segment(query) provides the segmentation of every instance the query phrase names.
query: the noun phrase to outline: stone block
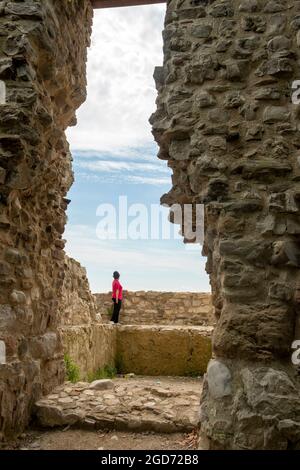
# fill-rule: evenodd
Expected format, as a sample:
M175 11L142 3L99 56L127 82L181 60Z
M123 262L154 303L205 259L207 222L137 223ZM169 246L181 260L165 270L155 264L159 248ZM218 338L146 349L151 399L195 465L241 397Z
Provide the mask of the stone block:
M30 352L33 358L37 359L41 359L48 360L52 358L55 354L59 346L57 334L53 332L49 332L41 336L33 338L29 341L29 346Z
M112 389L114 388L114 384L112 380L107 379L104 379L100 380L96 380L91 383L89 387L90 389L95 390L105 390Z
M27 298L26 300L26 295L21 291L17 291L15 290L11 293L10 298L13 304L26 304Z
M11 306L6 304L7 305L0 305L0 330L5 331L9 330L15 326L16 316L15 312Z
M5 258L7 262L12 264L16 264L20 263L22 258L20 252L16 249L10 248L6 250L5 254Z
M219 399L231 395L232 391L231 383L232 377L230 371L226 365L221 362L217 360L210 360L207 370L207 380L209 389L209 393L214 397Z

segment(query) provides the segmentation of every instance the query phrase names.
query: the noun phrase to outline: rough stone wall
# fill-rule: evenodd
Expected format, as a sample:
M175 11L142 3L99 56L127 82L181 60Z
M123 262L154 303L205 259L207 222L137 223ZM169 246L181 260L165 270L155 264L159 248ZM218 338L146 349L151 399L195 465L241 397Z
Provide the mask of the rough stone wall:
M166 160L173 171L173 188L161 199L165 203L205 203L205 238L203 252L207 257L206 269L210 276L217 321L213 339L213 349L216 359L207 375L202 400L202 430L209 438L211 448L294 448L300 445L300 419L299 382L291 363L291 346L299 319L300 249L299 236L300 232L299 107L291 103L292 82L300 78L300 2L296 0L172 0L168 2L164 34L164 66L156 68L155 75L158 91L157 110L151 118L153 133L160 147L159 157Z
M97 323L93 323L89 325L72 326L60 328L64 351L79 368L80 379L86 380L100 369L103 369L106 365L115 366L116 362L116 348L117 332L113 325Z
M64 269L65 274L62 289L62 296L60 301L59 324L59 330L64 351L80 369L80 379L87 379L89 375L95 373L98 369L102 368L106 365L114 365L116 353L116 331L112 325L107 325L101 324L101 315L96 313L96 308L94 296L91 293L85 269L74 259L65 256Z
M143 326L131 325L121 325L117 327L117 338L116 361L117 367L124 373L133 373L141 375L158 376L189 376L203 375L207 368L208 363L211 357L211 336L213 328L204 326L200 327L167 326L141 325Z
M77 326L82 325L88 325L96 320L96 308L95 299L90 290L89 283L87 278L86 269L81 266L80 263L73 259L65 256L64 271L65 274L62 289L62 294L60 302L60 312L59 316L60 320L60 326L68 327L73 325ZM97 316L100 321L102 316Z
M64 275L64 242L62 238L66 220L66 209L69 201L65 197L72 182L71 157L64 132L69 125L75 124L75 109L85 100L86 76L85 70L86 52L91 30L92 10L89 0L79 0L7 1L0 1L0 78L1 84L0 131L0 339L6 343L6 364L0 364L0 437L19 432L28 422L32 405L41 394L49 391L64 379L64 371L61 338L57 331L59 320L59 305Z
M120 320L122 324L135 325L143 324L168 325L212 325L214 321L211 302L211 295L208 293L198 293L176 292L137 291L135 292L125 291L120 316ZM101 315L104 322L110 321L111 315L109 312L112 306L111 293L103 293L101 294L94 294L96 300L97 312Z

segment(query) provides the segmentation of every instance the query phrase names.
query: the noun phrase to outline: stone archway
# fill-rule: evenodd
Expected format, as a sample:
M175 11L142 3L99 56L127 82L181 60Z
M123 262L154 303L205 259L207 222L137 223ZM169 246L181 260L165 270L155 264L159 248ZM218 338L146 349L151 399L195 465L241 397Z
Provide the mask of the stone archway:
M168 161L174 172L174 186L167 198L168 203L200 202L206 205L206 228L204 249L211 281L217 323L213 344L216 359L209 368L202 400L202 431L209 439L211 448L285 448L299 445L299 384L290 359L292 342L299 332L299 204L298 107L291 102L291 85L298 78L299 4L290 0L198 0L172 0L168 3L164 36L165 66L156 69L155 76L159 94L157 111L151 118L154 135L160 146L160 157ZM66 195L72 181L71 158L64 130L75 122L75 110L85 99L85 73L86 51L91 33L92 9L90 0L34 2L27 0L21 3L5 1L1 9L6 36L1 47L0 78L5 86L5 103L0 104L1 127L0 170L0 340L5 343L7 364L0 364L0 395L1 401L0 432L5 435L21 431L28 421L35 400L61 382L64 376L61 341L58 331L61 292L65 271L62 235L65 223Z

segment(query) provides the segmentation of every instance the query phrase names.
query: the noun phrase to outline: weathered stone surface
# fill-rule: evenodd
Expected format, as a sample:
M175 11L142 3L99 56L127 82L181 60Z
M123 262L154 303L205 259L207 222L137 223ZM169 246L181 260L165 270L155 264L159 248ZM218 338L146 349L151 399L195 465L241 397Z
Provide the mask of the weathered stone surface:
M208 365L207 370L207 380L210 394L215 398L221 398L225 396L231 395L232 391L231 386L231 374L229 370L225 365L220 362L216 360L211 360Z
M0 327L3 332L4 330L8 331L15 326L16 316L15 312L13 310L10 305L1 305L0 308Z
M25 304L26 302L26 295L21 291L13 290L10 296L12 303L17 304Z
M23 2L0 1L1 27L1 43L0 76L5 85L6 102L1 104L0 111L0 328L0 339L6 346L6 364L0 366L0 438L19 432L27 425L33 404L42 393L46 393L64 380L63 348L56 330L65 305L60 306L63 281L69 262L65 262L62 241L62 235L66 221L66 195L73 181L70 152L64 131L74 120L76 108L85 100L86 79L85 72L86 52L91 32L92 10L90 2L48 1L37 1L27 0ZM82 284L74 286L81 296Z
M60 331L64 350L79 368L80 378L87 379L89 374L92 374L107 365L115 366L116 354L116 339L117 332L113 325L105 324L92 323L85 325L66 326L60 327Z
M101 379L103 380L98 380L94 381L91 383L89 388L93 390L103 390L112 389L114 388L114 384L112 380L106 379Z
M49 332L39 337L34 337L33 339L29 340L29 344L30 352L33 358L37 359L41 358L50 360L54 356L58 349L60 345L58 341L57 334L53 332Z
M134 379L113 379L114 390L91 390L89 383L68 384L56 388L52 394L39 400L36 405L36 413L39 423L45 427L72 425L92 429L115 429L137 431L151 431L165 433L193 430L199 424L199 402L201 390L201 380L188 378L173 379L163 378L158 381L148 377L138 377Z
M87 277L86 270L78 262L71 258L65 256L64 261L64 278L62 287L61 310L63 313L60 320L60 325L65 327L74 325L78 326L82 324L87 325L96 320L96 307L93 295L91 294Z
M123 373L132 372L137 374L181 376L186 375L202 375L206 370L208 362L211 357L211 339L212 327L197 327L193 326L189 327L179 326L139 326L119 325L117 333L117 364Z
M264 123L270 123L286 121L290 116L290 114L287 108L276 106L278 107L275 106L271 107L267 107L264 112L263 119Z
M201 412L201 430L211 438L211 446L216 449L227 447L234 449L264 449L268 450L285 449L299 441L300 414L298 381L291 367L285 370L276 368L243 363L233 362L226 362L235 386L232 390L233 394L220 400L211 394L208 376L203 389Z
M145 324L152 325L202 325L213 325L215 320L211 303L211 295L208 293L176 292L135 291L137 292L124 291L122 307L120 315L120 320L122 324L137 325ZM97 313L101 315L102 321L107 322L111 319L111 310L112 306L111 293L105 294L94 294L96 305Z
M199 327L140 325L117 326L108 324L91 324L60 328L64 350L79 368L80 378L85 380L94 373L108 365L115 366L123 373L134 373L139 374L181 376L192 374L204 374L211 355L211 341L212 327Z
M213 357L229 369L231 376L231 393L219 399L213 396L219 386L208 386L208 374L203 394L204 431L212 448L284 448L292 442L291 447L297 448L298 427L289 423L278 428L278 419L299 421L298 411L292 414L294 392L285 384L286 401L277 391L274 401L271 386L257 385L254 379L249 386L261 400L258 408L246 398L239 361L244 359L243 369L251 369L251 377L259 376L267 361L277 378L283 373L288 374L299 396L299 382L292 376L291 345L299 333L299 289L300 281L299 210L299 190L299 109L292 101L292 82L296 79L299 66L299 3L291 0L232 0L228 1L202 2L205 13L200 17L190 17L188 25L180 18L181 2L168 2L166 32L164 36L164 58L163 71L167 71L172 63L174 80L158 86L157 110L151 118L154 137L173 171L172 190L161 198L165 204L201 203L205 205L205 228L203 253L207 258L206 269L210 276L213 304L217 321L213 337ZM171 45L173 28L186 46L184 60L177 61ZM182 93L192 93L193 106L189 109L178 101L176 110L168 105L179 88ZM179 129L182 133L181 137L191 147L185 149L188 160L181 160L182 152L173 144ZM226 387L220 378L221 395ZM200 37L193 36L190 31L198 31ZM209 140L217 137L223 140ZM172 158L169 150L172 145Z

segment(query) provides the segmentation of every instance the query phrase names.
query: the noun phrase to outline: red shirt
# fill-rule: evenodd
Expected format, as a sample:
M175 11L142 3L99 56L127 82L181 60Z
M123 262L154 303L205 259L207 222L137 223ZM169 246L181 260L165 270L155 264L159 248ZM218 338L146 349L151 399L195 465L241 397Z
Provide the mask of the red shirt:
M120 280L115 279L112 284L112 298L116 298L116 294L117 290L119 290L118 299L121 300L122 300L122 294L123 288L119 281Z

